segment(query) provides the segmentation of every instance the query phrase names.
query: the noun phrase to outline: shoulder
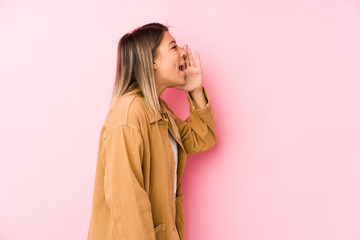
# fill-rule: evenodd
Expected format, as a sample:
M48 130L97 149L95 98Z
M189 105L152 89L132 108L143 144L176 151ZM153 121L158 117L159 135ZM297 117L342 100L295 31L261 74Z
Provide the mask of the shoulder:
M120 127L125 127L136 131L140 133L140 135L143 130L145 124L145 127L149 121L147 113L145 108L145 104L141 96L133 94L129 94L127 95L121 96L109 110L108 114L107 114L103 128L103 132L102 137L103 140L110 134Z

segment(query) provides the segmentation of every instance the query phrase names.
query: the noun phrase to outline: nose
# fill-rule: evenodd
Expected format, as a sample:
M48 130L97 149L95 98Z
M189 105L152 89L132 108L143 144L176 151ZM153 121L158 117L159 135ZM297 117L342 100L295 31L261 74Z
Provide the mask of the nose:
M181 49L180 52L180 57L184 58L186 55L186 53L184 49L185 45L184 47L180 48Z

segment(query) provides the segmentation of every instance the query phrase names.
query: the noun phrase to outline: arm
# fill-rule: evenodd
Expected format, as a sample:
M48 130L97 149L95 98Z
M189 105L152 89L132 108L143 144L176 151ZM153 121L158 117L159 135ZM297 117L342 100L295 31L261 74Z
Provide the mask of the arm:
M122 125L113 130L104 141L103 146L103 162L105 171L104 184L106 202L110 210L114 235L114 239L141 240L149 239L150 240L155 240L155 233L153 223L150 201L144 187L142 170L141 166L143 153L143 141L140 133L136 130L130 127Z
M195 104L194 104L196 108L203 108L207 106L208 102L207 98L204 91L204 90L203 86L202 88L198 90L194 90L188 93Z
M176 118L176 123L178 127L182 142L187 153L193 154L205 151L214 146L217 139L214 118L208 94L204 88L202 88L204 99L201 100L201 94L200 96L196 95L200 98L196 101L206 103L205 107L199 107L192 98L192 95L188 92L187 98L189 103L190 109L190 115L187 119L183 120L179 118L174 114ZM194 97L195 100L195 94Z
M190 116L184 121L179 118L173 113L176 119L176 123L179 129L179 132L186 152L192 154L202 152L214 146L217 138L215 128L214 119L208 95L202 83L203 81L203 77L200 56L196 51L196 56L197 60L195 65L190 49L186 44L182 50L182 51L186 51L184 56L186 65L185 71L185 84L173 86L176 88L188 92L187 98L190 106Z

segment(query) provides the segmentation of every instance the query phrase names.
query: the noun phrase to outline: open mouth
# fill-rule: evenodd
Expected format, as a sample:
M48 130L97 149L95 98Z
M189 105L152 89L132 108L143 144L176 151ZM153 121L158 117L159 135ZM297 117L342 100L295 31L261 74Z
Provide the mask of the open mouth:
M185 69L185 63L182 63L179 67L180 72L181 71L184 71Z

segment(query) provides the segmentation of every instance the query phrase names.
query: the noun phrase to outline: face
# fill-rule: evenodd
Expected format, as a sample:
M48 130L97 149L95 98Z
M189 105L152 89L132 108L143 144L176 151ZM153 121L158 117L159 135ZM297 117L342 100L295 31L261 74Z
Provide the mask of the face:
M154 63L155 79L159 96L166 88L175 86L176 85L181 85L185 84L185 73L182 71L180 66L184 67L185 62L184 58L185 56L185 52L182 48L178 46L175 40L168 31L165 31L161 42L157 50L157 55L154 59Z

